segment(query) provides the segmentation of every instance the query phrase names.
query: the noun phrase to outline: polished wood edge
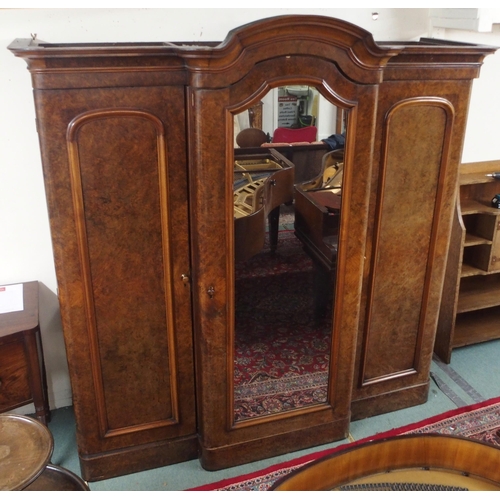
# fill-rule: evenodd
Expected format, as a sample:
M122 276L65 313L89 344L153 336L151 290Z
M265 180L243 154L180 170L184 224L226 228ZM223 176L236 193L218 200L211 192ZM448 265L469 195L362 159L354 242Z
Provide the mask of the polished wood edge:
M272 486L271 490L289 490L314 489L323 490L332 489L369 475L399 469L423 467L455 470L464 474L468 474L497 483L500 481L500 469L498 465L500 458L500 449L492 445L460 436L445 436L435 433L398 436L368 442L333 453L304 466L278 481ZM310 484L309 478L315 478L314 484Z

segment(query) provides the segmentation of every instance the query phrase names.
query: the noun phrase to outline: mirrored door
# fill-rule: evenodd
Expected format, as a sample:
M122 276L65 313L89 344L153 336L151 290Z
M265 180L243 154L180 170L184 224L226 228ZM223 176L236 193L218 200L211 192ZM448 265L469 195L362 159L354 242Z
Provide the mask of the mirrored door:
M235 130L238 134L234 155L234 231L235 287L233 411L235 424L258 418L266 418L327 403L336 275L342 193L345 133L336 133L337 115L343 112L320 95L316 88L303 85L290 85L279 88L279 103L289 107L280 114L290 119L273 130L250 131L256 138L256 143L243 142L244 147L238 147L243 131L238 125L245 122L247 111L235 116ZM270 105L262 108L263 124L272 123ZM319 116L328 117L330 127L319 127Z

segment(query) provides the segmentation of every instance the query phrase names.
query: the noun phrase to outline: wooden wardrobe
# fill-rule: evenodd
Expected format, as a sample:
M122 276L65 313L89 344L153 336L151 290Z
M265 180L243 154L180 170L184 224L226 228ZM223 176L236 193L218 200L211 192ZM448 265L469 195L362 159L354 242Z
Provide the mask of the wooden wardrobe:
M17 39L8 48L26 61L32 78L65 341L73 392L79 455L84 479L92 481L200 457L203 467L214 470L340 439L348 435L349 421L425 402L456 193L457 177L472 81L477 76L483 59L495 48L429 39L412 42L375 43L370 33L345 21L321 16L284 16L258 21L231 31L223 43L111 43L55 44ZM335 296L326 401L308 407L236 422L233 410L234 319L233 116L259 103L269 89L292 84L313 85L326 99L348 114Z

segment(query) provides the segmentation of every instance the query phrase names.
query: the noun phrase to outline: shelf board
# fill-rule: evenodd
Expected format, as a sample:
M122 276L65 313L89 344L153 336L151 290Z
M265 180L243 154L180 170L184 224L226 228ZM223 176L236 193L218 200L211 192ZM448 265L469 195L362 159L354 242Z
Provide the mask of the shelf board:
M492 171L486 173L482 172L463 174L460 177L460 185L466 185L481 184L499 182L492 178L487 176L487 173L492 173Z
M463 200L460 207L462 215L467 215L480 213L484 213L494 215L500 215L500 209L498 209L480 202L476 200Z
M460 292L458 300L457 313L462 313L470 311L480 310L500 305L500 281L494 281L482 283L475 288L473 288Z
M488 274L487 271L482 270L476 267L463 263L461 268L461 272L460 276L461 278L479 275L484 275Z
M453 331L448 339L449 343L448 348L459 347L500 338L500 280L489 276L498 272L487 271L462 262L460 270L460 278L464 279L461 283L457 303L457 311ZM492 193L500 193L500 181L485 175L494 172L500 172L500 160L461 164L459 180L461 188L460 210L465 226L472 227L478 223L482 226L489 227L500 220L500 210L493 207L489 201L493 197ZM481 245L493 245L491 240L466 232L463 244L462 253L465 247L480 247L476 249L470 248L461 255L468 261L481 256ZM477 214L482 214L496 218L489 221L480 216L473 217ZM483 201L468 198L469 196L479 198ZM490 234L483 229L479 232L485 234ZM474 216L467 221L467 215ZM499 228L491 228L496 232Z
M492 244L492 240L487 239L473 234L467 233L466 234L465 239L464 246L474 246L483 244L490 245Z
M453 339L453 347L459 347L500 338L500 308L493 308L457 316L456 321Z
M487 160L487 161L463 163L460 166L460 184L462 185L493 182L499 182L485 175L487 174L500 171L500 160Z

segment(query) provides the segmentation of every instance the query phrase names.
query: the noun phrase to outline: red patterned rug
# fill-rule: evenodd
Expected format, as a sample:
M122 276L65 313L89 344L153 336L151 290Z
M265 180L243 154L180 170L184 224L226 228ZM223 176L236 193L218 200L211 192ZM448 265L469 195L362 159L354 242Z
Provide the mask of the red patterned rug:
M410 434L436 433L453 436L462 436L491 444L500 447L500 397L476 404L449 411L422 421L385 432L351 443L314 453L252 473L220 481L191 489L193 491L265 491L270 489L273 484L287 474L312 461L327 455L365 442L399 435Z
M325 402L327 395L327 377L329 361L331 318L318 325L313 313L313 278L312 261L305 253L300 242L291 231L280 231L278 249L276 255L271 255L267 247L259 254L236 267L235 360L234 374L235 386L234 408L236 422Z

